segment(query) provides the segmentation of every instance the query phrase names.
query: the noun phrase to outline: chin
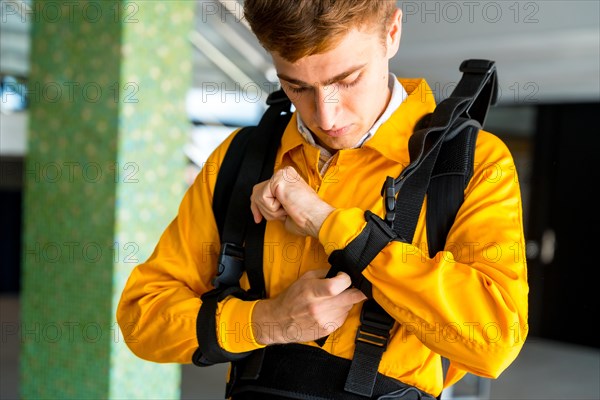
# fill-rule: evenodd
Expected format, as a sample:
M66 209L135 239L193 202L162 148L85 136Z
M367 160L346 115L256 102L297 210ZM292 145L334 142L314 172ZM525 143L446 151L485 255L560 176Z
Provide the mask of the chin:
M354 147L356 143L349 140L345 140L341 139L343 140L331 140L327 142L325 142L325 146L330 149L334 151L334 152L340 150L349 149Z

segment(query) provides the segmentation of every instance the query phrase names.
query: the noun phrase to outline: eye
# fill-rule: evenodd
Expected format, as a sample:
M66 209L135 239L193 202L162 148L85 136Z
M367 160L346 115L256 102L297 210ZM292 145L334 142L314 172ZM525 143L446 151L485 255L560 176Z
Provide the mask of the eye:
M288 86L288 89L292 91L294 93L302 93L308 89L305 87Z
M301 84L297 84L285 81L282 81L282 86L288 91L295 94L300 94L305 92L310 89L310 86Z
M339 82L339 85L344 88L351 88L355 86L360 82L362 75L362 73L361 73L354 79L350 81L343 81Z

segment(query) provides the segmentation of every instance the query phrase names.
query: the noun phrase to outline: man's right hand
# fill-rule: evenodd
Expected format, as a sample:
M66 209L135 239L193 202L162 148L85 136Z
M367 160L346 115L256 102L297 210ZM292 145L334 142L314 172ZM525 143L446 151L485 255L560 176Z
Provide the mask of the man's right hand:
M278 343L305 342L312 341L330 334L339 328L344 322L354 304L366 300L366 296L359 290L351 287L351 278L345 273L341 272L333 278L325 278L328 269L308 271L283 292L276 297L259 301L254 308L252 316L252 326L254 335L258 343L266 345Z

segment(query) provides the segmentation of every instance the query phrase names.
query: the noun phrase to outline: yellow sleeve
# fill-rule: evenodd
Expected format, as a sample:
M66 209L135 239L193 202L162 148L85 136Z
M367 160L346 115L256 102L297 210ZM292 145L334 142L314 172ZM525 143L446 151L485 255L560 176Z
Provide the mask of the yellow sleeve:
M151 256L132 270L122 293L117 309L117 321L125 337L126 345L140 358L159 363L190 363L194 352L198 347L196 322L201 304L200 296L213 288L211 282L216 273L216 264L220 246L218 231L212 209L212 199L218 169L235 132L212 153L194 182L187 190L180 204L177 215L162 234ZM230 352L240 352L259 347L249 329L253 302L243 302L238 299L227 298L219 304L216 316L217 335L220 345ZM241 340L236 340L230 331L239 326Z
M404 331L416 336L423 344L435 352L450 359L454 367L482 376L495 378L513 362L522 347L528 331L528 289L522 217L521 194L512 157L505 145L494 136L482 130L477 143L474 175L466 189L464 202L449 233L445 248L433 258L428 257L425 227L425 209L422 210L412 245L392 240L363 271L363 275L372 283L375 300L403 326ZM319 237L322 244L334 243L343 248L361 232L365 225L362 209L340 209L331 214L322 226ZM325 246L332 251L335 246Z

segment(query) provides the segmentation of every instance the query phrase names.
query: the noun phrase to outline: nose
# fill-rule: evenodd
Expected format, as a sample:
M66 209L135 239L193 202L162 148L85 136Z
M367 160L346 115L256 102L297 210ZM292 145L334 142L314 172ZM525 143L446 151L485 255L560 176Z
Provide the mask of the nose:
M336 84L319 88L316 90L315 103L315 111L316 124L323 130L329 130L334 128L339 109L339 101Z

